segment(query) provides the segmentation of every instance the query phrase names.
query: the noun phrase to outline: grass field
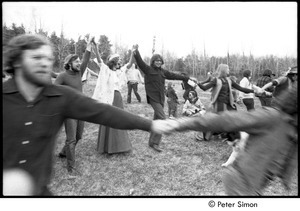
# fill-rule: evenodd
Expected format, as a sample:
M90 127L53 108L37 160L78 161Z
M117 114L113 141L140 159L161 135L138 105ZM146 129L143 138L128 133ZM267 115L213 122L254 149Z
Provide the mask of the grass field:
M69 178L66 168L66 160L55 156L54 161L54 172L50 188L54 195L61 196L145 196L224 196L224 190L221 178L223 167L220 165L225 162L231 153L232 148L225 143L214 140L207 142L195 141L194 136L194 132L175 133L168 136L163 136L161 145L164 150L162 153L157 153L148 147L148 143L149 133L137 130L132 131L128 131L133 148L132 152L124 154L106 155L96 153L98 125L86 123L82 141L78 143L76 150L76 166L82 174L74 178ZM125 108L126 111L152 119L153 113L151 106L146 103L144 86L139 83L139 92L142 98L142 103L138 103L132 92L132 104L126 104L127 87L121 91ZM278 178L271 182L264 192L264 196L298 196L298 166L292 177L291 190L285 190ZM58 136L55 154L57 154L63 146L65 141L64 127ZM179 81L174 81L176 85L176 89L180 102L178 109L180 115L183 106L182 89ZM91 97L97 79L92 78L89 83L85 88L85 93ZM207 106L209 102L210 92L204 92L197 89L203 103ZM256 98L255 103L256 108L261 105ZM239 105L238 109L245 109L244 105ZM165 106L165 112L167 115L167 106Z

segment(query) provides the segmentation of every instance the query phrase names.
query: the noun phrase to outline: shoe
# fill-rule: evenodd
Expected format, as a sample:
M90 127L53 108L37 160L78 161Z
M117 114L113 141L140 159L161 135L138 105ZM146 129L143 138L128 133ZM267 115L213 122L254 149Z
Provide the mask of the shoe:
M151 148L158 152L162 152L162 148L161 150L157 144L152 144L148 146L152 147Z
M81 174L78 170L73 167L69 167L67 168L68 172L68 176L70 180L71 179L75 178L79 176L81 176Z
M60 152L58 155L59 158L66 158L66 155L64 153Z

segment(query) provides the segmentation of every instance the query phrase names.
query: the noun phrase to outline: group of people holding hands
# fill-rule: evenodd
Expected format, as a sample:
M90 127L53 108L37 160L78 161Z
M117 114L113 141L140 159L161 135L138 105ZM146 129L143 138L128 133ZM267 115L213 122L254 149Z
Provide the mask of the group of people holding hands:
M120 56L116 54L110 55L107 61L102 61L97 45L93 38L89 41L82 60L75 54L68 55L65 60L64 67L65 71L59 74L52 84L51 77L54 61L52 45L46 38L40 35L27 34L17 36L11 39L4 54L5 69L12 77L3 83L3 174L4 194L10 195L9 180L5 180L7 173L15 169L21 170L30 175L31 195L52 195L47 186L50 182L53 164L53 155L56 137L62 125L65 124L66 138L66 144L59 154L61 158L67 157L67 169L70 174L76 173L75 156L75 146L82 137L83 123L85 121L100 125L97 146L98 153L115 153L131 151L131 144L126 131L136 129L150 132L148 144L150 148L158 152L162 151L160 145L163 134L169 134L177 131L192 130L204 133L204 138L209 140L210 136L216 133L246 131L249 135L246 149L232 165L225 169L222 179L224 183L226 195L259 195L267 182L266 177L279 176L287 186L295 163L294 158L297 148L297 67L292 68L287 75L287 79L278 79L262 86L242 87L229 77L229 67L225 64L220 64L216 71L216 75L205 82L199 82L185 75L174 73L163 68L164 61L161 55L155 53L148 64L144 62L139 52L138 45L134 45L129 63L122 66L120 62ZM203 90L211 89L211 106L214 112L205 112L205 108L199 99L195 91L189 93L185 110L186 117L167 119L164 112L165 94L165 79L170 80L180 80L187 83L193 81ZM143 73L147 103L153 108L154 114L152 121L124 110L122 97L120 93L121 87L127 83L126 74L135 63ZM232 92L233 88L245 93L254 93L260 96L271 96L270 92L264 91L273 86L281 88L281 84L285 84L282 93L274 98L270 107L265 106L252 111L237 111ZM92 98L82 94L82 82L81 78L93 51L96 56L96 62L100 69L95 89ZM245 99L244 103L251 107L251 102ZM25 194L23 189L16 194ZM127 103L131 101L128 96Z

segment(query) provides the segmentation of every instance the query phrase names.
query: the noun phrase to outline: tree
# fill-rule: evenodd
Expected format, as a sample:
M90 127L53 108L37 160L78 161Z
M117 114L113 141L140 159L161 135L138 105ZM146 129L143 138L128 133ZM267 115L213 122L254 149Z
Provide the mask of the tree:
M14 23L12 23L11 27L8 27L4 24L3 28L2 26L3 42L3 46L7 45L7 44L11 38L15 37L16 36L21 34L25 34L26 33L25 28L22 23L21 26L16 26L16 24Z
M185 65L182 58L180 58L175 61L174 70L176 72L186 72L184 71L185 69Z
M101 56L101 59L105 62L106 62L108 57L111 53L111 50L112 44L110 44L110 42L107 36L103 35L101 35L99 39L99 52Z

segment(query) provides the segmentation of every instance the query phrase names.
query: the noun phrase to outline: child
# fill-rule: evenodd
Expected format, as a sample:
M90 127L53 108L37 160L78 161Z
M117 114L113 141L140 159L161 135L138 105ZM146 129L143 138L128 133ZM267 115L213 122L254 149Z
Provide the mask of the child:
M173 82L169 82L167 88L166 92L166 96L168 97L167 101L168 105L168 108L169 118L172 118L177 117L177 104L179 104L178 100L178 96L177 96L176 92L173 87L175 86L171 83Z
M192 116L200 112L200 115L203 115L205 112L205 108L204 106L198 97L196 91L190 91L188 94L188 99L185 103L183 107L183 112L181 113L185 116Z
M197 93L196 91L190 91L188 94L188 98L185 103L183 107L183 112L181 113L185 116L201 116L205 114L206 112L205 108L201 101L200 102L200 98L198 98ZM205 138L205 134L204 132L202 137L202 132L196 132L195 136L196 140L206 140Z

